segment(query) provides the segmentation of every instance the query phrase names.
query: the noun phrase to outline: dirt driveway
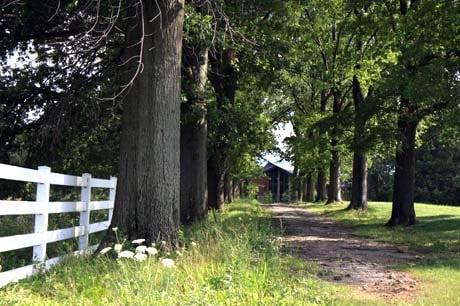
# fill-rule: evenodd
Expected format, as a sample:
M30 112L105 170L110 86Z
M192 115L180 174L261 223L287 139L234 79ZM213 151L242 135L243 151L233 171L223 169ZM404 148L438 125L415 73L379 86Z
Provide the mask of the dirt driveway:
M409 251L404 247L399 247L389 244L355 236L346 227L319 215L310 212L306 209L293 205L277 204L263 205L273 213L273 223L282 229L283 235L281 239L285 252L291 252L307 260L316 262L323 267L320 277L326 280L351 285L369 294L387 299L410 300L415 298L417 287L417 281L407 273L395 270L394 266L400 264L414 262L419 258L418 254Z

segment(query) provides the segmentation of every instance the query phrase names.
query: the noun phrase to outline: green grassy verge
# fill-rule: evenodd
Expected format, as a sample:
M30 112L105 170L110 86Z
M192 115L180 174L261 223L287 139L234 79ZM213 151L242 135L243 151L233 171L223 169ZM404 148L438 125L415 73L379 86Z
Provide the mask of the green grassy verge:
M101 257L93 259L86 258L74 258L43 275L39 275L0 290L0 305L7 305L326 305L347 303L336 299L344 289L320 281L316 276L317 268L305 261L281 254L276 242L276 231L272 228L269 216L254 202L238 202L228 206L225 213L210 216L208 221L184 229L182 239L186 249L180 254L169 254L168 257L174 258L176 265L172 268L163 267L157 258L150 258L142 262L137 262L129 259L118 261ZM194 248L192 241L197 244Z
M421 204L416 204L416 212L419 223L414 226L390 228L382 226L389 218L391 211L391 203L370 203L368 211L345 211L346 204L325 205L321 204L305 204L309 209L345 224L351 228L354 234L406 246L410 249L424 253L424 258L419 264L401 267L414 274L421 282L421 289L420 298L414 303L420 305L460 305L460 207L456 207Z

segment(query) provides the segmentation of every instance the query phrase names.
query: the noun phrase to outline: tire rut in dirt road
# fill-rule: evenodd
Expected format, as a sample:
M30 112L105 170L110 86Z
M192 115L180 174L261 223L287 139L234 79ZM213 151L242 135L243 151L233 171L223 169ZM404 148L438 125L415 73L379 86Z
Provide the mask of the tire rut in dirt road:
M281 240L285 251L294 253L304 259L318 263L323 269L319 276L325 280L352 285L367 293L381 297L394 299L411 300L415 298L417 287L417 282L410 274L393 269L394 265L416 262L420 257L417 253L409 252L406 248L355 236L344 226L324 217L312 213L307 210L293 205L274 204L263 206L273 213L273 219L274 225L281 228L283 233Z

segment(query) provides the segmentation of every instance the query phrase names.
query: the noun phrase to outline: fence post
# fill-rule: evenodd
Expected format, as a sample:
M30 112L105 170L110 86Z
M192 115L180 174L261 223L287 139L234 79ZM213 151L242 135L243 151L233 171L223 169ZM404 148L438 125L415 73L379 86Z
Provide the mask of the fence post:
M47 235L48 225L48 206L50 193L50 189L51 169L46 166L39 166L38 169L38 174L43 182L37 183L36 196L36 202L40 204L46 203L43 206L44 210L38 214L35 215L34 229L34 233L40 234L40 239L39 244L33 247L33 262L43 263L46 258Z
M88 247L89 234L90 214L91 190L91 174L86 173L82 175L81 201L86 204L84 204L85 210L80 212L80 226L84 226L84 234L79 237L79 251L85 251Z
M114 186L110 188L109 195L109 201L112 201L114 205L115 201L116 192L117 182L117 178L115 177L110 177L110 181L111 181L113 185ZM113 214L113 208L110 208L108 212L108 221L111 221Z

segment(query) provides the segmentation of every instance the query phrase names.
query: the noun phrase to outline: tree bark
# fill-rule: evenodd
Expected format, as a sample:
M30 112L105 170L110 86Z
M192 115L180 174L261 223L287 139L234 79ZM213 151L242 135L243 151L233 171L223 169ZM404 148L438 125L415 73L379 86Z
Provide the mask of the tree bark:
M225 172L219 171L216 170L213 162L209 160L208 165L208 208L216 210L222 210L225 202Z
M340 177L340 153L335 149L331 150L331 156L330 169L329 178L330 176L329 183L328 196L327 205L335 202L342 202L341 196ZM332 141L333 147L338 142L334 139Z
M326 184L327 186L326 178L326 174L324 170L322 169L318 169L317 179L316 188L317 191L316 196L316 202L319 202L326 201L327 197L327 191Z
M301 190L301 184L300 173L296 165L294 165L293 176L291 181L290 179L290 185L291 201L296 202L300 199L300 200L303 198L299 198L300 192L301 194L300 188Z
M212 71L209 76L209 80L213 87L216 94L216 107L217 111L222 118L226 118L231 106L234 104L237 85L236 70L234 66L234 62L236 57L236 51L233 49L226 49L226 50L214 53L210 60ZM229 156L230 145L229 140L224 137L227 131L226 126L223 122L219 122L216 127L219 138L214 140L215 143L212 143L213 151L209 159L208 166L212 166L213 175L208 177L216 180L215 184L208 183L212 187L217 188L212 193L217 196L209 199L209 208L221 209L225 200L225 174L230 170L231 160L231 156Z
M204 218L207 213L208 190L207 181L207 121L206 117L207 103L205 95L205 88L207 79L208 63L208 48L201 49L184 46L183 53L184 65L183 74L187 87L184 91L187 98L187 102L182 104L181 147L181 188L180 201L181 223L190 223Z
M301 185L302 193L302 201L304 202L308 202L308 192L309 194L307 178L305 174L302 177Z
M228 170L225 174L224 179L224 191L225 203L229 203L233 202L233 196L232 189L233 191L232 185L232 181L229 173Z
M143 46L143 70L137 77L125 100L123 118L120 164L114 211L110 229L116 227L129 239L144 238L149 242L165 240L170 246L176 246L179 223L180 177L180 77L182 42L183 10L183 1L173 0L158 1L158 6L153 2L144 2L144 6L131 6L128 10L135 20L128 26L126 59L139 54L139 48ZM109 230L104 242L110 240L114 233ZM134 67L130 66L127 74L132 75ZM161 12L162 18L152 18ZM135 44L143 38L143 44Z
M353 167L351 201L347 209L368 209L367 186L367 157L365 151L360 143L359 143L362 136L365 132L365 127L366 121L362 113L362 109L364 105L364 97L362 91L361 85L356 75L353 79L353 97L355 108L355 114L354 145Z
M306 202L312 203L313 201L314 203L314 195L315 191L314 182L314 178L313 173L310 172L307 176L306 179L306 187L307 191L306 196Z
M403 98L402 101L402 112L398 121L398 128L400 135L400 147L396 154L396 165L394 179L394 188L393 195L392 212L390 220L386 224L387 226L404 225L414 225L416 222L416 217L414 205L415 183L415 166L416 162L415 149L416 129L417 131L418 121L415 115L415 110L413 106L410 102Z
M299 180L298 184L299 194L299 200L303 202L306 202L305 194L306 196L305 184L304 173L300 172L299 173L298 180Z
M239 185L240 185L239 181L238 181L234 179L232 182L232 189L233 199L235 200L240 198L240 194Z
M327 187L326 172L325 168L321 167L318 169L317 182L316 188L317 190L316 201L319 202L326 201L327 199ZM321 90L320 103L320 111L323 113L327 112L327 105L329 98L329 97L325 90L323 90L322 92ZM326 133L323 131L319 132L322 133Z
M353 169L352 188L351 201L347 209L368 209L367 188L367 157L365 153L361 152L355 152L353 159Z
M338 147L337 128L333 126L331 133L331 158L329 170L329 182L328 197L327 204L329 204L342 201L341 195L340 176L340 164L341 166L340 153ZM338 114L341 110L341 106L340 93L334 89L333 94L333 112Z

